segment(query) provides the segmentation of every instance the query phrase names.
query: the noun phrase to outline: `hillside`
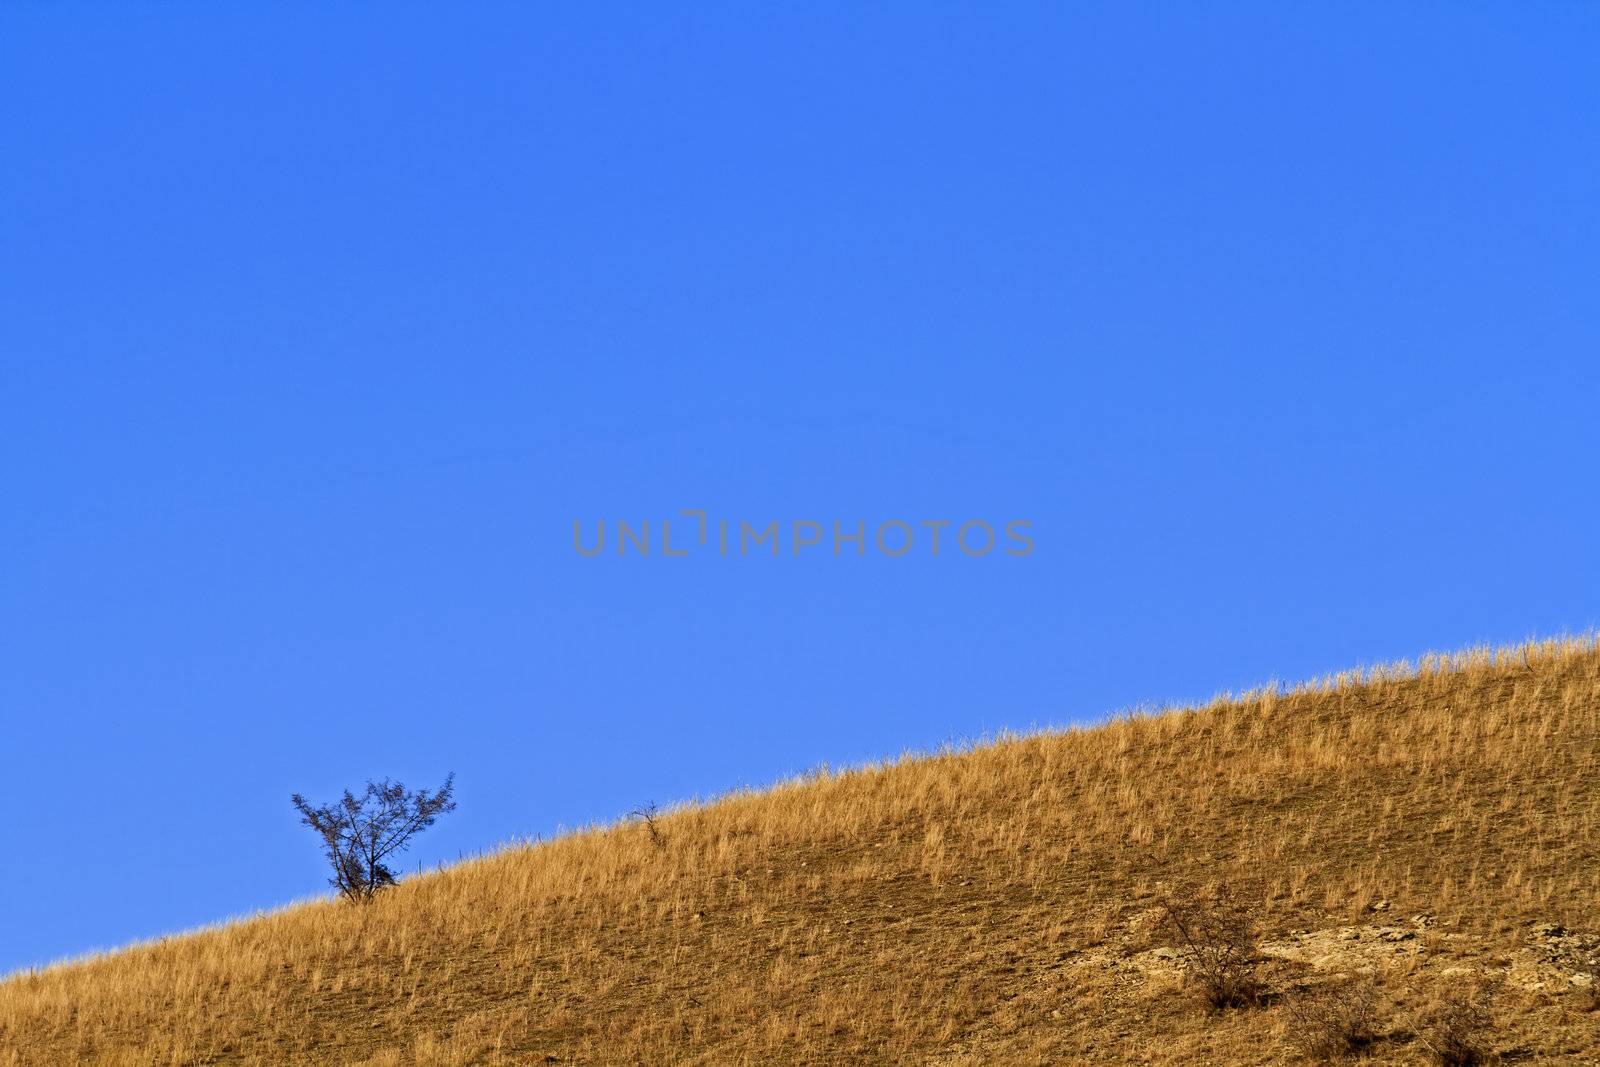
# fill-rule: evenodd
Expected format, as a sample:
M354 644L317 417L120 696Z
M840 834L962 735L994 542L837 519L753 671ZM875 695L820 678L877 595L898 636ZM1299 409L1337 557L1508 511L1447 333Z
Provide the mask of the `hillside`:
M1506 1060L1600 1061L1600 1017L1591 976L1599 971L1600 651L1585 639L1442 657L1176 710L805 779L667 814L659 848L641 825L626 824L520 848L407 881L365 908L321 902L0 983L0 1064L826 1064L1297 1063L1294 1005L1350 975L1375 981L1378 1029L1370 1051L1379 1062L1426 1062L1429 1003L1492 979L1493 1045ZM1224 886L1259 925L1262 1004L1209 1013L1185 979L1184 954L1171 948L1161 901L1212 901Z

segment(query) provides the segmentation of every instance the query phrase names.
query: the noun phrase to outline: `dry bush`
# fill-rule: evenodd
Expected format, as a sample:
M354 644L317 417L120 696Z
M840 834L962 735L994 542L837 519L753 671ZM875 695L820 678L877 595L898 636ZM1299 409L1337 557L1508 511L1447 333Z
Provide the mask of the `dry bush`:
M1255 922L1248 908L1236 900L1225 886L1208 901L1195 898L1179 902L1168 901L1163 904L1168 927L1178 948L1182 951L1189 978L1198 988L1207 1005L1214 1010L1252 1005L1259 1001L1264 988L1256 974L1258 947Z
M438 791L412 790L395 780L368 781L361 796L346 789L338 802L314 806L297 792L290 800L307 825L322 839L325 856L334 874L329 882L345 900L367 904L379 890L395 885L397 880L386 861L407 849L412 838L454 808L452 772Z
M1288 1017L1288 1041L1295 1050L1316 1061L1330 1061L1364 1052L1380 1035L1377 988L1374 981L1368 979L1321 985L1285 1001L1284 1009Z
M1492 1003L1496 988L1492 985L1479 985L1474 987L1453 989L1438 996L1421 1011L1416 1026L1418 1039L1438 1063L1447 1067L1472 1067L1489 1062L1491 1055L1490 1039L1494 1023Z
M632 810L628 814L628 818L635 820L645 827L653 846L659 850L666 848L666 836L660 825L661 812L659 806L652 801Z

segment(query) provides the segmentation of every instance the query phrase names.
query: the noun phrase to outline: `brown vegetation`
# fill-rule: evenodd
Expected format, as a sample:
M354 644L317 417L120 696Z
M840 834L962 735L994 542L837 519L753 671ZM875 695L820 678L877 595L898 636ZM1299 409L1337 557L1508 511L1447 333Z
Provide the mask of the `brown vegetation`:
M1368 1050L1383 1033L1377 983L1372 977L1327 982L1287 999L1284 1006L1287 1018L1286 1035L1289 1045L1310 1060L1324 1062L1358 1055Z
M1264 991L1257 970L1259 945L1251 909L1234 898L1226 886L1219 886L1212 893L1210 899L1164 902L1163 909L1175 943L1179 947L1188 977L1198 989L1203 1003L1213 1011L1256 1005Z
M1207 705L828 774L653 816L655 836L629 824L519 847L400 884L361 909L320 902L0 983L0 1064L594 1064L1299 1062L1288 1001L1326 984L1371 979L1383 1009L1363 1050L1383 1062L1428 1062L1448 1028L1447 995L1487 979L1499 982L1492 1029L1459 1031L1506 1058L1579 1063L1600 1059L1600 1013L1594 1010L1600 759L1600 654L1587 639L1468 654L1332 678L1285 693L1273 688ZM1261 1003L1213 1014L1184 995L1185 950L1164 943L1162 900L1203 898L1225 884L1251 909Z

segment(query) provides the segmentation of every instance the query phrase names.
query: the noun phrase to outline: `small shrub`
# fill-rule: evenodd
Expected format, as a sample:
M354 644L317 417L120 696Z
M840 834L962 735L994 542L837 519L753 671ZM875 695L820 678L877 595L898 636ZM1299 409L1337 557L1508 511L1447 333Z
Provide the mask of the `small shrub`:
M396 781L367 782L364 794L358 796L346 789L340 801L315 807L297 793L290 799L305 823L321 837L325 855L334 874L329 882L345 900L364 903L371 900L379 889L395 884L396 879L385 860L407 848L412 837L435 822L438 816L454 809L452 773L438 791L409 790Z
M1591 983L1581 991L1577 1000L1578 1010L1588 1013L1600 1011L1600 983Z
M647 829L652 844L659 850L666 848L666 837L658 823L660 812L658 805L652 801L628 812L629 817L638 821Z
M1183 954L1189 978L1198 988L1207 1005L1214 1010L1251 1005L1259 1001L1264 988L1256 975L1257 940L1255 924L1247 908L1237 903L1224 888L1210 901L1165 902L1164 907L1167 924Z
M1287 1000L1284 1005L1289 1021L1288 1036L1290 1045L1308 1058L1319 1061L1333 1061L1365 1051L1379 1036L1377 988L1374 982L1369 980L1324 985Z
M1472 1067L1489 1062L1491 1055L1489 1040L1493 1025L1492 999L1496 988L1490 985L1481 985L1475 988L1451 991L1437 998L1424 1009L1418 1021L1417 1031L1419 1040L1439 1064L1449 1067Z

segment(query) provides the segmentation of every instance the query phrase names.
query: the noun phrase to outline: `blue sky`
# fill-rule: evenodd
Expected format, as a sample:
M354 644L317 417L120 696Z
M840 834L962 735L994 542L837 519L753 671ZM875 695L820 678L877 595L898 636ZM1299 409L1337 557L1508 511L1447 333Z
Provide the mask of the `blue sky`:
M0 272L0 759L16 810L0 827L0 970L170 931L322 891L325 874L287 795L329 796L372 775L431 785L455 770L460 804L407 858L423 864L630 810L1000 730L1095 720L1112 711L1445 648L1596 625L1600 232L1600 8L1585 4L1130 4L1075 5L572 6L10 5L0 15ZM1030 521L1033 554L847 556L580 558L572 522L658 521L693 507L736 522Z

